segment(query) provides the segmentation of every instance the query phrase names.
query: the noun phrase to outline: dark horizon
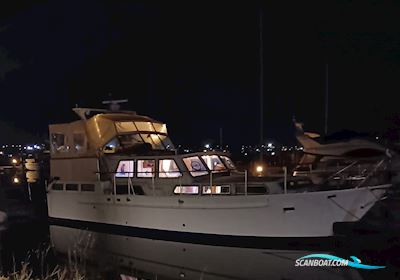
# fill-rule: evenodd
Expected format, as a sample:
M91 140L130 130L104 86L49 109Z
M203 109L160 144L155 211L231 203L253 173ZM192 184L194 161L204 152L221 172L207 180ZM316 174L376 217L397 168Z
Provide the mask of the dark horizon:
M211 139L219 142L219 128L223 127L225 143L230 145L255 144L259 142L259 56L258 17L261 5L253 4L211 4L200 2L189 4L160 4L155 2L95 1L76 2L64 1L35 1L28 4L21 2L0 12L0 90L4 106L0 112L0 126L18 127L21 131L41 137L46 133L48 124L75 120L71 109L77 104L83 107L97 107L112 94L112 98L129 98L127 108L166 122L174 143L195 145ZM311 9L301 5L288 7L263 4L264 34L264 138L286 143L294 140L292 121L293 116L305 124L305 129L323 134L324 128L325 84L325 65L329 63L329 132L347 130L380 134L390 131L396 139L398 124L393 118L398 114L395 96L400 86L398 82L400 71L400 33L395 29L399 5L386 5L372 2L363 3L362 8L349 2L315 6ZM14 138L19 136L10 129L8 133Z

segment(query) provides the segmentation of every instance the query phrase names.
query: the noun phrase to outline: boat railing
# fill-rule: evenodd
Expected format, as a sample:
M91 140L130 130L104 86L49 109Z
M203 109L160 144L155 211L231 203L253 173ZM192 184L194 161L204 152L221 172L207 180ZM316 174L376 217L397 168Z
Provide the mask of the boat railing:
M112 183L113 189L113 193L117 195L117 187L118 183L124 182L124 179L126 179L127 193L129 195L136 195L134 188L134 183L133 179L135 174L142 174L146 175L138 179L151 179L152 196L156 194L155 193L156 178L158 179L160 178L159 173L165 174L167 173L176 174L178 171L153 171L151 172L124 172L124 176L117 176L118 172L102 172L99 174L105 174L109 175ZM235 171L235 174L239 174L243 176L244 188L244 195L248 195L248 170L242 171ZM209 180L207 185L204 184L203 187L207 186L214 187L215 180L214 179L215 174L218 174L218 172L209 172L208 175ZM169 179L178 179L180 183L176 186L183 187L182 180L182 173L192 173L189 171L179 171L181 175L177 177L169 177ZM285 190L286 188L286 179L285 181Z

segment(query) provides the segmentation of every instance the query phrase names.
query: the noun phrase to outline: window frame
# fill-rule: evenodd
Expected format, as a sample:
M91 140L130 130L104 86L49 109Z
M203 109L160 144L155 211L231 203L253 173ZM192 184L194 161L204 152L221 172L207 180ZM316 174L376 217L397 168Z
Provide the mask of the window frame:
M156 178L157 168L157 162L156 158L148 159L142 158L138 158L140 159L136 159L136 160L135 170L136 178L143 179L147 179ZM139 161L149 161L149 160L154 162L154 171L152 172L147 172L152 174L152 176L139 176L143 174L148 174L145 172L139 172L138 169L139 165Z
M181 157L181 159L187 172L194 178L200 177L203 176L209 175L211 171L208 168L208 167L204 161L202 160L201 156L200 156L196 154L196 155L187 156L183 157ZM185 159L194 158L197 157L200 161L203 166L204 168L205 166L205 170L190 170L187 165L185 161ZM191 173L195 172L205 172L205 174L198 175L196 176Z
M178 195L176 196L185 195L199 195L201 194L200 190L200 186L198 185L176 185L173 190L173 195ZM197 190L197 192L195 193L184 193L180 192L176 193L175 190L179 188L181 188L181 191L183 187L184 188L186 187L191 188L195 187Z
M177 161L173 158L159 158L157 162L157 167L156 172L158 176L157 177L161 179L174 179L178 178L183 177L183 170L180 169L178 163L177 165ZM175 164L178 169L178 171L173 171L168 173L180 173L179 174L179 176L173 177L167 177L169 176L161 177L160 175L161 173L167 174L167 172L163 171L163 172L160 171L160 161L164 161L162 160L172 160Z

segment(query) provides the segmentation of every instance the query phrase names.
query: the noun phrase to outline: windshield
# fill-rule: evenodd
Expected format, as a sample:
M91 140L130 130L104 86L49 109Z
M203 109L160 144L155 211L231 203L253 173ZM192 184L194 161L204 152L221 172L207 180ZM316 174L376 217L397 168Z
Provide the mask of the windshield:
M207 168L204 165L198 156L191 156L193 157L189 157L183 158L183 160L184 162L191 175L195 177L208 174Z
M227 171L227 170L226 166L222 163L221 159L216 155L203 155L202 158L207 165L208 169L214 172L222 172Z
M220 156L225 165L229 168L228 169L232 170L236 170L236 168L233 162L229 157L225 156Z
M163 135L156 133L142 133L138 134L129 134L119 135L118 137L114 138L108 143L105 146L103 150L110 153L119 151L123 151L135 149L142 150L140 149L159 150L174 150L174 146L172 142L168 136Z

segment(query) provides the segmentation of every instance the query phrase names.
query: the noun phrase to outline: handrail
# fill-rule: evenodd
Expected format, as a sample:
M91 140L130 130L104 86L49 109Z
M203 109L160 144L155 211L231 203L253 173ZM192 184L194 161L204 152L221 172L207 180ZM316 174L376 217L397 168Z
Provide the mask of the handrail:
M364 184L377 170L385 161L385 158L382 159L382 160L378 162L372 171L354 188L358 188Z
M324 182L324 183L330 180L339 174L343 172L348 169L354 165L359 162L358 160L351 163L351 164L343 168L336 172L332 175L327 178Z

